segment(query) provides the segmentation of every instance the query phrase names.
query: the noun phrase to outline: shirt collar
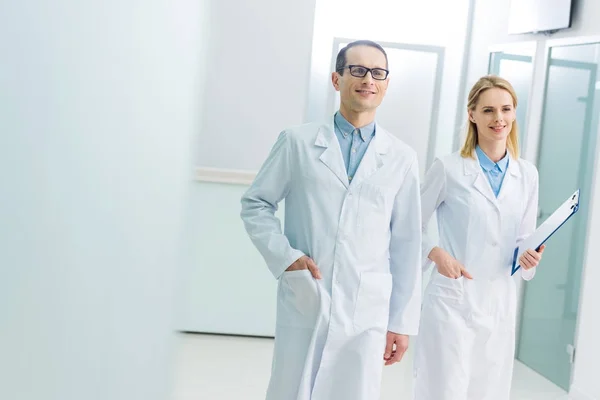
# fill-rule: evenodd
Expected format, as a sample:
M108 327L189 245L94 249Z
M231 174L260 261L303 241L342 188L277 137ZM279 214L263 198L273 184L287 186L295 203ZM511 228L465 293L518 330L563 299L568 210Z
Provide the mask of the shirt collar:
M338 110L334 117L334 121L338 128L344 136L351 135L356 128L344 118ZM369 124L360 128L359 130L362 140L366 141L375 134L375 129L376 125L374 121Z
M478 144L476 150L477 155L481 166L486 172L493 170L496 166L503 174L506 170L508 165L509 158L508 153L499 161L495 164L483 151Z

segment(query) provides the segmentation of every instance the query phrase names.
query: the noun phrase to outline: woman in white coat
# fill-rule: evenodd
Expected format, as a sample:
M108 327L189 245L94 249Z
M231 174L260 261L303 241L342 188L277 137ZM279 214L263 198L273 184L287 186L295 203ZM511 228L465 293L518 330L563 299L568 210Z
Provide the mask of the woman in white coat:
M439 244L434 243L425 231L423 242L425 268L432 263L436 265L424 295L420 328L415 351L415 400L509 400L514 356L517 296L515 279L510 275L514 250L520 241L535 230L538 201L538 173L534 165L519 157L517 124L515 120L516 95L510 83L499 77L487 76L480 79L471 90L468 99L468 129L466 139L461 151L436 160L428 171L421 187L423 228L427 226L435 211L438 219ZM530 281L543 253L543 246L538 252L529 249L520 260L521 271L514 275Z

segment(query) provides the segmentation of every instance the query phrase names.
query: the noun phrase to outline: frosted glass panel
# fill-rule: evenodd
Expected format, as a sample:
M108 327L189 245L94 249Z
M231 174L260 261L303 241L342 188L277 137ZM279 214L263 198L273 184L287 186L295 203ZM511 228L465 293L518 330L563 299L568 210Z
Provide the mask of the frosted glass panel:
M600 107L596 85L600 47L597 43L575 46L564 46L551 48L548 65L538 166L540 175L539 225L572 192L581 187L581 210L548 241L543 260L535 279L526 284L518 355L520 360L558 385L568 390L570 385L572 362L569 352L574 344L587 225L596 140Z

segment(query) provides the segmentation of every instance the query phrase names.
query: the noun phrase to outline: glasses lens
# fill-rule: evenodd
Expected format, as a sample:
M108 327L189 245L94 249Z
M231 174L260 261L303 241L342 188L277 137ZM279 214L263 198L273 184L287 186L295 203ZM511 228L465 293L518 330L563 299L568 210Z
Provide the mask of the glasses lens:
M387 75L387 71L383 69L376 68L371 71L371 72L374 79L378 79L381 80L385 79Z
M353 67L349 67L351 75L355 76L356 77L363 77L365 76L367 72L367 68L360 66L351 66Z

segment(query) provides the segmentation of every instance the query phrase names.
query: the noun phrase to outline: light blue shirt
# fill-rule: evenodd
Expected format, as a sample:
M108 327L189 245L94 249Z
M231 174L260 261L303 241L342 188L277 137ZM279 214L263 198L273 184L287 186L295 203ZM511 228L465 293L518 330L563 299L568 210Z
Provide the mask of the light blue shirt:
M375 134L375 121L359 129L356 128L343 117L339 111L334 116L335 133L338 139L342 153L349 181L351 181L354 176L367 149L370 142Z
M479 161L481 167L485 173L496 197L497 197L502 186L502 183L505 176L509 161L508 153L499 161L495 163L488 157L479 146L476 147L476 151Z

